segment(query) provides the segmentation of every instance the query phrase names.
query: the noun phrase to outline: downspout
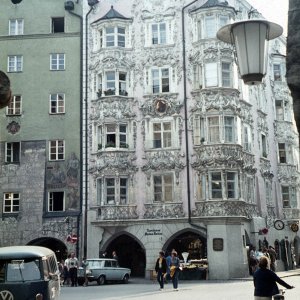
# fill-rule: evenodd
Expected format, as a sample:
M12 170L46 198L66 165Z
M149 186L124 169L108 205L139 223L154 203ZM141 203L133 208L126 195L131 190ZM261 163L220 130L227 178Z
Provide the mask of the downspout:
M91 6L89 11L88 12L85 17L85 201L84 222L84 257L87 257L87 231L88 203L88 17L92 10L93 10L94 6ZM97 2L95 4L99 2L97 0Z
M184 92L184 114L185 132L185 136L186 156L187 178L187 188L188 210L188 223L192 226L199 229L203 229L202 227L192 223L191 216L191 200L190 179L190 169L189 152L188 131L188 124L187 103L187 99L186 68L186 59L185 38L185 28L184 11L185 9L193 4L199 0L195 0L193 1L182 8L182 38L183 52L182 50L183 56L183 70Z
M80 161L83 162L83 154L81 146L83 142L83 134L82 130L83 120L83 115L82 111L83 105L83 17L80 15L71 11L72 10L68 10L69 13L79 18L80 20L80 61L81 59L80 68ZM77 237L78 237L76 245L76 251L78 257L79 255L79 239L81 235L80 234L80 222L82 217L83 189L82 185L83 179L83 169L81 166L80 171L80 212L78 216L77 217Z

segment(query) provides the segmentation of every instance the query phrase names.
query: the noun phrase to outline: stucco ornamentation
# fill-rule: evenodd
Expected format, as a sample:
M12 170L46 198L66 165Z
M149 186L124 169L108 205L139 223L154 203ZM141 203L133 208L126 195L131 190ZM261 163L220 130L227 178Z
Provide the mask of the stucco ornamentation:
M192 163L192 167L197 170L200 171L213 167L217 167L234 168L238 167L251 174L255 174L256 170L254 167L254 156L243 151L241 146L233 145L206 145L195 149L195 155Z
M183 105L178 102L177 98L177 94L168 94L168 96L164 95L156 96L149 97L143 104L141 104L140 108L144 116L159 117L171 116L175 114L179 114L181 109ZM165 108L167 108L163 111L160 111L158 107L159 103L165 103Z
M98 211L98 219L105 220L124 220L137 219L138 217L137 211L137 207L135 204L134 206L130 205L105 205L107 206L102 206Z
M184 164L181 162L180 155L178 152L162 151L158 151L154 153L148 153L146 154L146 158L148 162L142 168L143 171L147 171L152 170L156 171L159 170L181 170L184 168Z
M272 171L271 170L271 164L269 160L262 158L260 160L260 172L262 177L272 180L270 179L273 179L274 175Z
M286 165L278 165L278 178L279 182L284 183L289 183L294 184L298 181L299 175L298 173L295 165L290 165L284 164Z
M156 219L171 218L175 218L184 217L185 215L183 209L182 203L177 203L171 204L167 203L169 204L145 204L145 212L143 218L146 219Z
M196 208L193 210L192 215L194 217L201 217L220 216L218 217L225 216L236 216L245 217L251 219L256 216L259 216L258 210L256 205L243 202L244 201L233 201L228 200L224 201L218 201L196 202L195 204Z

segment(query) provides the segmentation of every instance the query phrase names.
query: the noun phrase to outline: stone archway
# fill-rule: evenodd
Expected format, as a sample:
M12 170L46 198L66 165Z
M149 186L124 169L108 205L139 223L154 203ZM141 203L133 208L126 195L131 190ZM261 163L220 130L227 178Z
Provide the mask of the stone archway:
M178 232L171 237L169 239L164 245L163 250L170 252L174 248L178 254L180 259L184 259L181 255L182 252L189 252L188 260L193 259L202 259L207 258L207 240L199 231L191 229L185 229L179 232Z
M33 240L28 243L28 245L40 246L48 248L52 250L56 255L58 261L62 260L67 258L67 248L65 244L61 241L55 238L47 237L41 237L43 238L38 238Z
M145 250L143 246L137 241L135 237L127 233L121 233L117 236L114 236L108 241L106 243L99 252L107 252L107 257L112 257L112 252L116 251L118 258L119 265L122 267L126 267L131 269L131 277L145 277L146 259Z

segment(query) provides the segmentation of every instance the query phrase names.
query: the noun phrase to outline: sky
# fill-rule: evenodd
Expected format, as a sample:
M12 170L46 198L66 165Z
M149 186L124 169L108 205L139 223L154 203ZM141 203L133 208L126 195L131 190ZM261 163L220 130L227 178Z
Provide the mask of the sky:
M288 8L289 0L247 0L249 4L250 4L255 8L269 21L274 22L280 25L284 28L284 35L287 35L287 28L288 12Z

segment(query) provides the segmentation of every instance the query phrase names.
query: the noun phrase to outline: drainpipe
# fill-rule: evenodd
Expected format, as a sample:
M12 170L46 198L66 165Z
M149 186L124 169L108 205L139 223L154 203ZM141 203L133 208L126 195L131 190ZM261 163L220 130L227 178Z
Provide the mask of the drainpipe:
M192 226L199 229L203 229L202 227L192 223L191 216L191 200L190 179L190 168L189 153L188 132L188 124L187 103L187 87L186 80L187 82L186 75L186 57L185 36L185 26L184 13L185 9L193 4L199 0L195 0L193 1L182 8L182 38L183 52L182 50L183 56L183 70L184 92L184 112L185 134L186 156L187 178L187 186L188 208L188 223Z
M83 107L83 20L82 16L66 8L67 11L71 14L79 18L80 20L80 61L81 59L80 68L80 146L82 145L83 139L82 129L83 119L82 109ZM77 217L77 237L78 237L76 245L76 249L77 257L79 254L79 239L81 235L80 234L80 221L82 217L82 187L83 171L81 166L80 171L80 212L78 216ZM82 150L81 148L80 155L80 160L82 163L83 159L83 155Z

